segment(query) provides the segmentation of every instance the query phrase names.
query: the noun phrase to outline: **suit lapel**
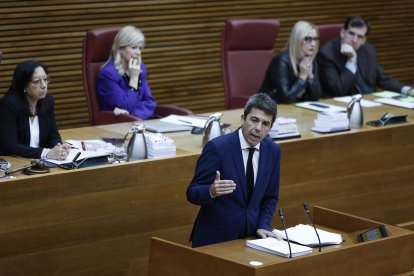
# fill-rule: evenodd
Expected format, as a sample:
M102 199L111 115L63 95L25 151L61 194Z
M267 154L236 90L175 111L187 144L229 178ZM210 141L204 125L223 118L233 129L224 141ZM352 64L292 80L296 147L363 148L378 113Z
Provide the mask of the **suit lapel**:
M361 73L360 74L362 78L369 87L374 86L374 85L371 80L371 73L369 69L372 66L368 66L369 62L369 55L365 54L359 54L363 52L368 50L362 45L357 54L358 56L357 60L358 68L357 70L360 70Z
M230 144L231 150L230 150L232 157L234 166L236 170L238 181L234 180L239 187L241 188L245 202L247 203L247 202L246 179L245 174L243 158L242 151L240 145L238 130L237 130L232 133L232 136L230 140Z
M46 115L42 114L38 116L39 122L39 145L42 147L46 147L50 145L46 145L47 138L46 136L48 132L45 128L45 121L43 116L45 116Z

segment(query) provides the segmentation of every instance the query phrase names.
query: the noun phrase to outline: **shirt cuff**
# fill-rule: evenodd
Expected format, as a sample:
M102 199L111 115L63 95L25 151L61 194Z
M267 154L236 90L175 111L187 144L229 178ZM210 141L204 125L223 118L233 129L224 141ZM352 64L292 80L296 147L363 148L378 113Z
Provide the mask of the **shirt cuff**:
M408 95L408 93L412 88L409 86L405 86L401 89L401 93L405 95Z
M213 196L211 192L211 187L212 187L210 184L209 193L211 198L214 198L218 196Z
M44 148L41 154L41 159L48 159L47 156L47 155L50 150L51 149L45 148Z
M354 64L350 62L347 62L345 66L346 66L346 68L352 72L354 74L355 74L357 70L357 66Z

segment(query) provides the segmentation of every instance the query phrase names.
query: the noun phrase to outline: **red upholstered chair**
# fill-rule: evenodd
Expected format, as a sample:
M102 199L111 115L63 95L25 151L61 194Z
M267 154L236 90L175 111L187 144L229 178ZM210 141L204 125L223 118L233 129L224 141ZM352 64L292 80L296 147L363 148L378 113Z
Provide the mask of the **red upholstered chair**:
M121 28L117 27L113 27L109 28L101 28L87 31L86 35L83 40L82 65L82 73L84 88L84 92L87 100L89 112L89 125L96 125L133 121L138 120L134 115L125 115L115 116L112 111L101 111L100 106L95 87L97 75L98 75L101 65L108 59L114 38L117 33ZM171 114L184 115L192 115L191 111L171 105L158 105L154 113L161 116L166 116Z
M341 37L340 36L340 32L343 26L343 24L319 24L321 25L317 25L317 27L319 31L320 41L319 48L321 48L327 41Z
M280 25L279 21L274 19L242 19L238 20L228 20L225 24L222 34L221 49L221 65L225 91L225 109L243 108L247 100L252 94L258 92L265 75L266 70L274 55L273 48L279 31Z

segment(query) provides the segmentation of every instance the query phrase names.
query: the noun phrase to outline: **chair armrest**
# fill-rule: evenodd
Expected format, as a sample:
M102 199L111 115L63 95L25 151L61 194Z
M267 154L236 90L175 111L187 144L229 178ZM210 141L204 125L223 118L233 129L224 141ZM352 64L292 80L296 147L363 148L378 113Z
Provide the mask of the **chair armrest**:
M117 116L116 117L112 111L99 111L97 116L96 117L95 121L95 125L110 124L125 122L128 122L139 121L140 119L132 115L128 114L124 114Z
M193 115L193 114L190 110L172 105L158 105L155 110L155 114L160 116L163 117L173 114L178 115Z

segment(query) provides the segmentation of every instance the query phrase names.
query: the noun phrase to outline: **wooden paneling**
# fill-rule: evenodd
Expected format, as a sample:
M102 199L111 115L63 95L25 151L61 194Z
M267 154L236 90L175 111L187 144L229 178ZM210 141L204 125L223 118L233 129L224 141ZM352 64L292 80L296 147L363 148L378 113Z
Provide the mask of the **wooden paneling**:
M0 96L5 93L10 84L12 73L17 63L27 59L37 59L49 66L52 79L49 90L56 98L56 111L59 128L87 125L88 119L81 74L81 42L86 30L100 27L134 25L140 27L146 35L147 43L143 58L149 68L148 79L154 96L161 104L173 104L191 109L195 112L209 112L224 109L224 96L220 65L220 36L225 20L233 18L278 18L281 23L281 32L278 41L275 45L275 52L280 51L286 43L289 32L294 23L301 19L308 20L317 24L342 22L346 16L356 14L364 15L372 23L372 32L368 39L376 46L379 60L386 70L401 81L414 85L414 68L411 63L414 58L414 53L410 49L414 42L414 26L412 16L414 9L414 2L410 0L384 1L311 1L262 0L252 1L200 1L178 0L118 1L100 0L52 1L0 1L0 49L3 53L3 60L0 66Z
M0 187L0 275L126 275L131 271L132 275L146 275L151 236L155 236L186 245L199 207L186 201L185 191L192 178L201 147L202 135L192 135L186 132L168 134L174 139L177 146L177 156L173 158L139 161L68 171L53 169L50 174L33 176L16 174L16 179L2 181ZM413 181L414 177L414 163L410 162L414 151L414 111L388 106L383 106L363 109L366 121L376 119L386 110L394 114L407 113L409 123L387 127L377 128L365 125L360 129L334 134L320 134L309 131L316 113L309 110L297 108L292 105L281 105L278 111L280 115L298 118L302 138L280 141L282 153L281 166L281 184L278 208L283 208L287 226L309 222L302 205L305 201L311 206L321 206L388 224L408 224L414 221ZM63 139L95 139L99 137L122 137L133 123L61 130ZM223 122L229 122L233 131L239 126L241 110L223 111ZM17 168L28 160L6 157ZM273 226L281 230L280 219L274 215ZM326 103L334 103L330 100L322 101Z

